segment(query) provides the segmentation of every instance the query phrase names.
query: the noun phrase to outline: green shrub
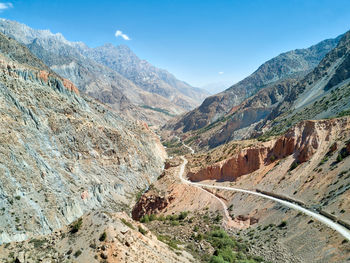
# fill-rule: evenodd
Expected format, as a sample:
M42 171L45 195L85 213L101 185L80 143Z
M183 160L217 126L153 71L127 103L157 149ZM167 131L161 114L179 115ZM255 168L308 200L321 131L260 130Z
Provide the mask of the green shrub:
M35 238L31 240L30 239L29 243L33 243L35 249L36 248L41 248L46 242L45 240L35 239Z
M278 226L279 228L283 228L283 227L287 226L287 222L286 221L282 221Z
M171 221L171 225L174 226L178 226L180 224L179 221L175 220L176 221Z
M299 163L296 161L294 161L291 165L289 170L291 171L298 167Z
M82 251L81 250L77 250L74 254L75 259L76 258L79 257L82 253Z
M141 223L147 223L151 220L149 220L149 216L147 214L143 216L140 220Z
M210 263L228 263L220 256L212 256L210 260Z
M164 221L167 219L162 215L160 215L157 220L160 221Z
M151 214L149 217L149 221L153 221L157 219L156 215L155 214Z
M181 212L179 216L178 215L178 220L183 220L187 217L188 213L189 212L184 211L186 212Z
M158 238L158 240L166 244L170 247L177 250L179 249L178 244L180 244L180 242L171 238L170 236L166 235L160 235L156 237Z
M322 165L328 161L329 157L327 156L325 156L321 161L319 164L319 166Z
M147 233L147 231L140 226L139 225L138 230L141 234L146 235Z
M124 224L130 228L133 229L135 229L133 225L129 222L127 221L123 218L121 220L123 224Z
M82 217L81 219L80 217L79 219L72 223L70 232L73 233L75 233L79 231L82 225L83 221Z
M220 223L222 221L223 217L223 216L219 214L218 213L214 219L215 224L216 223Z
M345 147L341 149L337 157L337 163L341 162L342 160L350 155L350 152L348 152L346 147Z
M106 232L103 232L99 238L99 241L103 242L104 241L105 241L107 236Z

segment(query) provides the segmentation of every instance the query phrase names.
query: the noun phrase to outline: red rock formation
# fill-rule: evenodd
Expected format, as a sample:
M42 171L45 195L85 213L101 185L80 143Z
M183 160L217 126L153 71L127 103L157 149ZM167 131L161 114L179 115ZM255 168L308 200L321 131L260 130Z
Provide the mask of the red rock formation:
M42 79L46 84L48 81L49 73L45 71L41 70L39 73L39 78Z
M79 95L79 91L75 86L70 80L66 79L63 78L63 84L68 90L77 94L78 95Z
M249 148L244 150L237 155L231 158L205 168L201 170L196 173L189 173L188 175L190 180L195 181L199 181L204 179L217 180L221 181L224 180L232 181L238 178L239 176L250 173L260 168L260 166L264 164L264 159L266 158L269 149L265 147L261 148Z
M314 121L309 120L301 122L292 128L284 135L278 138L274 141L263 144L243 150L241 152L230 158L204 168L195 173L189 171L188 175L189 179L193 181L209 180L228 181L234 181L240 176L254 172L263 166L267 165L276 160L281 159L293 154L295 159L299 164L308 161L319 148L321 142L329 142L331 134L341 130L350 128L350 118L339 119ZM337 144L333 143L330 147L334 152L337 148ZM348 151L350 154L350 141L347 146Z
M172 197L168 198L168 199L163 197L152 195L143 195L141 198L134 207L132 211L132 218L135 220L139 220L142 216L146 215L155 214L162 210L166 208L173 199Z

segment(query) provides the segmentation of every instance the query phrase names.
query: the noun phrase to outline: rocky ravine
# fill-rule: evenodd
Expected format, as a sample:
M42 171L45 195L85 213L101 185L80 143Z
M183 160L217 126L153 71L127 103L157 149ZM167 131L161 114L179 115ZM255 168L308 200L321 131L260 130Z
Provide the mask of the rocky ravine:
M156 135L151 132L145 124L123 119L105 106L88 97L81 95L72 83L60 77L43 66L25 47L1 34L1 43L8 42L10 49L1 48L0 61L0 181L0 243L23 240L39 234L47 234L70 223L92 209L101 208L108 210L118 210L128 206L135 193L148 186L161 172L166 154ZM7 50L14 50L23 56L16 57Z

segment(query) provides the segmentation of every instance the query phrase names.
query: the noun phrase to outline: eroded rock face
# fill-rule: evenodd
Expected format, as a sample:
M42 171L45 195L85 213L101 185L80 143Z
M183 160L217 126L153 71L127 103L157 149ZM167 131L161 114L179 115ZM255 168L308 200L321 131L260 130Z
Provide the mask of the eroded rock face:
M212 180L227 181L225 180L232 181L238 178L239 176L250 173L260 168L260 166L264 164L264 160L268 153L268 148L252 148L244 150L239 154L232 158L225 160L214 165L201 170L195 173L189 173L188 176L191 181Z
M136 192L148 186L161 173L166 154L157 136L151 132L146 125L124 119L90 97L80 96L74 85L43 66L38 62L30 62L32 55L22 46L12 41L15 49L22 50L27 62L23 64L0 53L0 209L0 243L23 240L35 235L50 233L54 230L68 224L88 211L101 207L116 210L122 206L128 205L131 198Z
M132 217L134 220L138 220L143 216L147 214L149 215L152 214L156 214L164 209L168 206L172 199L171 197L167 198L155 195L143 195L141 198L134 207L132 211Z
M230 181L236 180L239 176L251 173L259 169L264 166L268 165L276 160L281 159L293 154L294 159L298 163L302 163L311 159L313 155L320 147L323 142L327 142L324 145L330 144L330 137L335 138L337 133L343 129L349 129L350 125L350 118L344 118L340 119L315 121L305 121L298 124L292 128L284 135L272 141L254 146L244 149L232 157L202 169L196 172L189 172L188 176L190 180L195 181L207 180ZM334 147L334 142L330 148Z

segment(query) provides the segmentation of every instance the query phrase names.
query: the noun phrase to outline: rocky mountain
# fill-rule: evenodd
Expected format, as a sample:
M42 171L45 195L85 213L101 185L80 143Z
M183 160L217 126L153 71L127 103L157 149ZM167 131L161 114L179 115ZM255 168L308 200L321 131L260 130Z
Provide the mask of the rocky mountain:
M254 128L258 131L264 131L268 134L277 134L287 129L296 123L308 119L320 119L348 115L350 112L350 72L349 68L350 64L350 31L347 31L340 40L338 45L333 50L328 53L316 68L303 79L295 84L291 91L276 107L273 112L268 115L263 122Z
M64 77L70 80L78 87L80 91L97 99L127 116L142 120L152 124L158 124L163 123L174 115L179 114L194 107L199 104L206 94L204 91L191 87L187 84L178 80L168 72L156 68L145 61L141 60L129 49L124 46L116 47L109 45L101 48L91 49L83 43L67 41L60 33L54 34L47 30L36 30L14 21L0 19L0 31L26 45L34 55L38 57L54 71ZM121 65L116 67L115 63Z
M180 130L184 132L197 130L214 123L222 118L245 100L250 97L256 94L263 89L269 88L286 80L300 79L316 67L326 54L336 46L342 36L336 37L338 38L325 40L315 45L305 49L299 49L283 53L261 65L254 73L221 93L208 97L199 107L186 114L171 125L176 130Z
M80 92L71 81L61 77L50 69L30 52L26 47L0 33L0 172L0 243L24 240L36 235L48 234L57 229L67 225L89 211L99 209L118 211L126 209L137 192L148 187L161 173L166 154L158 138L145 123L124 119L109 108Z
M111 44L106 44L106 45L92 49L82 48L82 53L86 56L116 71L131 81L144 90L161 96L165 98L170 98L170 101L187 110L193 109L193 105L196 105L204 100L208 93L201 89L194 88L182 81L177 80L173 75L166 71L155 67L146 61L139 58L125 45L115 46Z

